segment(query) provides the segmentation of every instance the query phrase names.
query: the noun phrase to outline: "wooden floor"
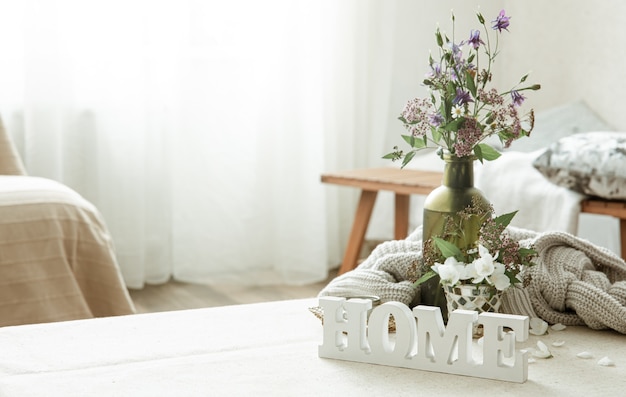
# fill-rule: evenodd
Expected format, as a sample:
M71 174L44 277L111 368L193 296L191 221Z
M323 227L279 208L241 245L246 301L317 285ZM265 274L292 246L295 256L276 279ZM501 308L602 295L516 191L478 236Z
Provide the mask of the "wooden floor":
M225 285L212 286L197 284L191 284L173 281L160 285L149 285L140 290L129 290L130 294L135 304L138 313L156 312L199 308L271 301L315 297L324 286L337 274L336 269L329 274L328 279L318 283L302 286L288 286L284 285L260 287Z
M160 285L148 285L140 290L129 290L130 294L135 304L138 313L143 313L190 309L230 305L316 297L321 290L338 274L339 266L335 269L330 271L327 279L318 283L301 286L287 286L287 285L255 287L235 285L212 285L192 284L173 281ZM361 262L383 241L377 240L365 240L359 256Z

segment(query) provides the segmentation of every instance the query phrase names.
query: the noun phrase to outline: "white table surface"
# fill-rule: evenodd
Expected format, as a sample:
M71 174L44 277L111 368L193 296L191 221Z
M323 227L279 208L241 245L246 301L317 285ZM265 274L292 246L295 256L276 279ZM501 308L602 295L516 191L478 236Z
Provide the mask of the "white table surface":
M497 394L541 396L617 396L626 393L626 336L612 331L594 331L584 327L571 327L539 337L533 336L526 342L518 344L518 349L534 346L539 339L548 345L557 340L566 341L562 347L550 347L555 357L530 363L528 381L521 384L320 358L317 352L322 340L321 322L307 310L318 303L316 298L270 303L224 307L0 328L0 396L260 396L264 395L279 396L381 396L427 395L488 396ZM596 362L606 355L616 363L614 367L602 367ZM593 359L576 358L576 354L584 351L592 353Z

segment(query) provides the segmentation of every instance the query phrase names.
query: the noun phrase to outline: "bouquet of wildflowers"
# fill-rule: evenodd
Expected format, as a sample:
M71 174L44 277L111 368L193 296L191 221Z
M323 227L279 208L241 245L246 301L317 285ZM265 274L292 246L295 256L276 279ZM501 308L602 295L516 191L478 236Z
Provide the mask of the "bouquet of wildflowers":
M471 30L468 39L457 43L454 37L454 26L455 18L452 14L453 29L452 40L438 29L435 34L440 58L429 57L429 69L423 84L428 87L431 94L429 98L414 98L407 103L399 118L410 134L401 136L412 148L406 153L394 146L393 152L383 157L394 160L403 159L402 167L409 163L418 150L430 147L446 149L449 153L457 157L475 156L479 161L496 159L500 154L483 140L491 136L497 136L506 148L516 139L529 135L533 128L534 116L532 109L524 116L520 116L519 109L525 99L523 91L541 89L539 84L523 86L528 76L523 76L517 85L503 92L489 86L492 79L492 66L498 53L499 36L504 30L508 31L510 20L503 9L492 23L491 30L496 32L494 44L484 18L479 12L477 16L485 34L483 39L480 30Z
M536 256L536 251L531 247L523 247L508 235L506 228L514 217L517 211L499 216L493 217L491 208L486 209L477 202L458 213L458 217L448 216L443 236L434 237L428 240L424 246L424 263L434 263L430 270L414 283L418 285L439 274L441 284L453 287L460 284L486 285L494 287L497 291L503 291L512 285L523 281L522 272L524 268L533 265L532 259ZM467 222L473 216L481 218L481 226L479 232L479 238L475 245L463 252L454 244L448 241L464 232L463 222Z

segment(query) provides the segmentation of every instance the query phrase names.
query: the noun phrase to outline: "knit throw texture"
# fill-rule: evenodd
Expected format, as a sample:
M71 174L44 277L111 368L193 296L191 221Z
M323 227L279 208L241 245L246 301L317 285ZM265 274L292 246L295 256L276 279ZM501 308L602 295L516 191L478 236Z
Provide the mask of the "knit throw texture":
M593 329L613 329L626 335L626 263L614 253L570 234L562 232L538 233L509 226L508 233L523 246L533 245L538 254L534 266L529 269L530 284L523 288L518 285L505 291L500 312L538 317L551 324L560 323L566 325L586 325ZM382 302L399 301L411 307L419 304L419 287L413 286L412 280L422 275L416 272L416 265L422 260L422 231L420 227L404 240L387 241L381 244L354 270L334 278L318 295L348 297L368 295L380 296Z

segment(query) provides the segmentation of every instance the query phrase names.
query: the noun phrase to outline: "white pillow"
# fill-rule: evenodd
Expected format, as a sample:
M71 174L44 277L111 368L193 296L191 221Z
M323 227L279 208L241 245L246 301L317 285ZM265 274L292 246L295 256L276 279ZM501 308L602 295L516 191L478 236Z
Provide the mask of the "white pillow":
M587 132L573 135L559 139L533 161L533 166L553 183L584 194L609 199L626 200L626 132Z

